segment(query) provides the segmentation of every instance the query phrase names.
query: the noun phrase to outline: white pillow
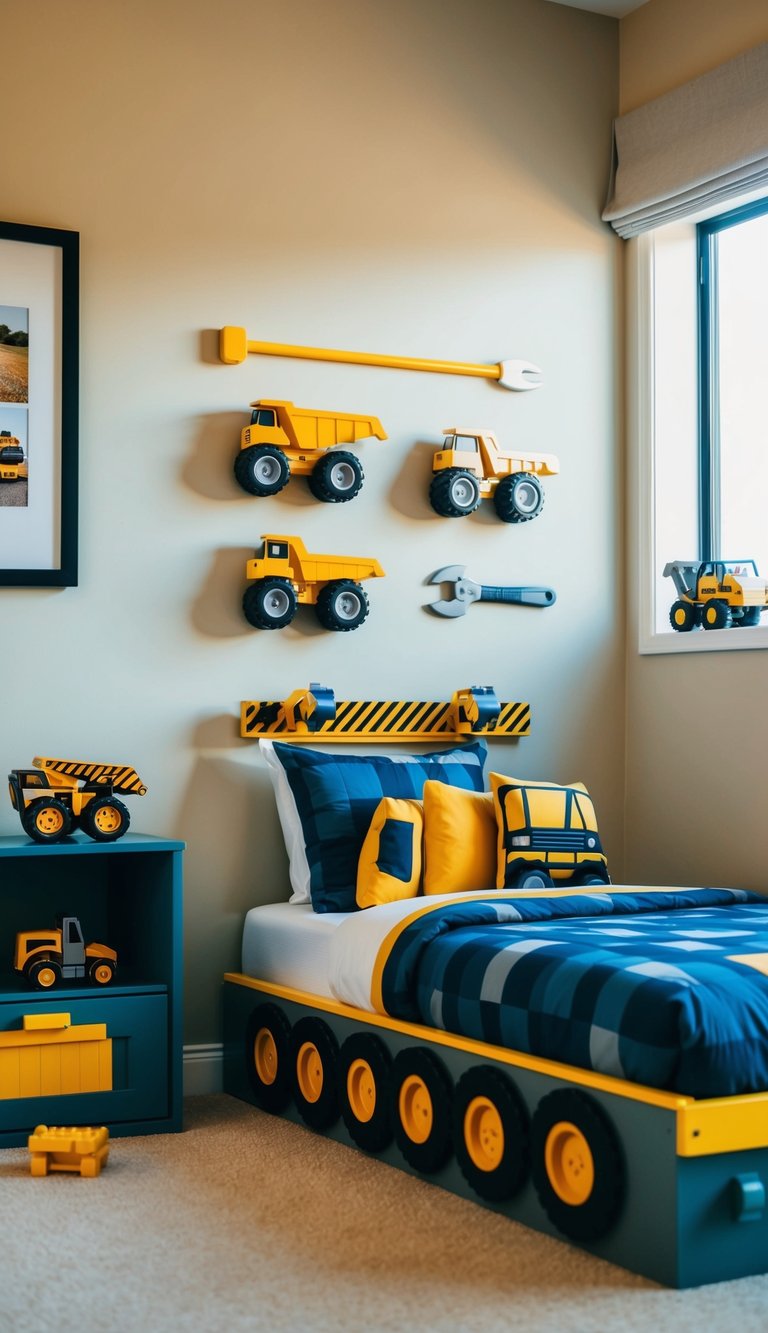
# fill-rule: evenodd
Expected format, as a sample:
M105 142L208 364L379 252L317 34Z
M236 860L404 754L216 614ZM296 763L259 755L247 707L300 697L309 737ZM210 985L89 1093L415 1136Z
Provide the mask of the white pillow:
M259 738L259 747L268 769L274 792L280 822L289 859L289 870L292 893L289 903L310 903L310 871L306 853L303 830L294 797L283 767L274 752L272 739Z

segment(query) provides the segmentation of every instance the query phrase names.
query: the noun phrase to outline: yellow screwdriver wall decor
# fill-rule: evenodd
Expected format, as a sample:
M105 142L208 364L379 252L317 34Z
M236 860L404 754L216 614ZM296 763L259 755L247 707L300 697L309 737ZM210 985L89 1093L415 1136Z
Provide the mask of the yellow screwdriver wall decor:
M517 359L509 359L493 364L459 362L413 357L406 357L250 340L244 328L227 326L220 330L220 359L227 364L241 364L249 353L373 366L485 378L496 382L503 388L514 391L526 391L538 388L543 382L543 375L540 369L528 361Z

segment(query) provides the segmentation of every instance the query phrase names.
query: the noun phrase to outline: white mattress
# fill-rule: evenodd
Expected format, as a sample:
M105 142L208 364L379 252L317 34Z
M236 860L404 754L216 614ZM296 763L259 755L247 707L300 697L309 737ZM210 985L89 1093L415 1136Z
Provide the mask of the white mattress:
M254 978L306 991L328 998L334 998L329 983L331 941L340 924L349 918L350 913L315 913L310 904L281 902L252 908L245 917L242 942L242 972Z

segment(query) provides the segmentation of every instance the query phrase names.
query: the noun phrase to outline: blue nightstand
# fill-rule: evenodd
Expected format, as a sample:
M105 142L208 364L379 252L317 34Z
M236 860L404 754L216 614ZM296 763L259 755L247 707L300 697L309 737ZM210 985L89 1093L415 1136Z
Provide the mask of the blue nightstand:
M79 833L58 844L38 845L22 835L0 838L0 1147L22 1145L38 1123L107 1125L114 1137L181 1130L182 1064L182 842L130 833L115 843L96 843ZM115 948L119 964L114 981L103 989L81 982L63 982L47 992L34 989L12 967L17 932L50 928L61 914L78 916L86 938Z

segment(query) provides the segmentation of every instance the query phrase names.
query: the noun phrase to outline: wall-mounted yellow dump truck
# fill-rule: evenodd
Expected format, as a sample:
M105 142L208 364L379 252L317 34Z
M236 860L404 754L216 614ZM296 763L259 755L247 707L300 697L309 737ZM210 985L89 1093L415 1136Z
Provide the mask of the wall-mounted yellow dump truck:
M292 474L306 476L312 495L324 502L345 502L354 498L362 487L364 476L362 466L356 455L337 447L373 437L383 440L388 437L377 417L305 409L283 400L258 400L252 404L251 423L242 430L240 450L234 465L235 477L243 489L255 496L273 496L284 488Z
M0 481L7 482L14 481L27 477L28 473L23 448L19 439L11 434L9 430L1 430L0 435Z
M147 790L135 770L129 766L35 757L32 769L12 770L8 776L11 803L19 815L25 832L35 841L45 844L60 841L77 827L96 841L111 843L127 833L130 822L129 810L113 793L145 795Z
M310 554L299 537L272 534L264 536L263 554L247 562L246 577L253 581L243 596L243 611L250 624L259 629L282 629L293 621L298 604L314 605L319 622L326 630L353 631L366 619L369 609L368 599L360 581L368 578L385 576L378 560L351 556Z
M473 512L483 499L492 498L498 517L506 523L524 522L534 518L540 513L544 503L544 493L539 477L555 475L559 472L559 460L553 455L501 450L494 434L490 431L453 427L442 431L446 437L445 446L434 454L430 501L437 514L446 517L459 517Z

